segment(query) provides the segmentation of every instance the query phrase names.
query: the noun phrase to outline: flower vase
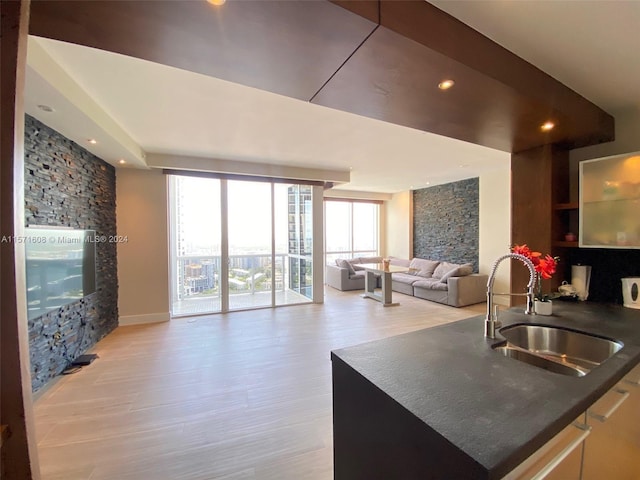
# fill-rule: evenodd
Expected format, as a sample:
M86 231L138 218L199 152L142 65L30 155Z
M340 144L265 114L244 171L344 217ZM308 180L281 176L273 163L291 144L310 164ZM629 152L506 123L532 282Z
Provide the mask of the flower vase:
M534 304L534 309L536 314L541 315L552 315L552 308L553 302L550 300L544 301L535 299Z

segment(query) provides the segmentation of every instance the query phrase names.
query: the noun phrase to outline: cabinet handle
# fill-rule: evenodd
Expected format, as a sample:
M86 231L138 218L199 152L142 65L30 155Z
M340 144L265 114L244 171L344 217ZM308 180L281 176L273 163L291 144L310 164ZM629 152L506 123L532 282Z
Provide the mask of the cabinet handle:
M572 425L582 431L579 436L570 443L536 474L530 480L543 480L550 473L570 454L580 445L591 432L591 427L581 423L574 422Z
M615 387L612 391L621 395L621 396L608 411L603 414L599 414L589 411L589 416L601 422L605 422L622 404L629 396L630 392Z
M624 383L628 384L634 387L639 387L640 385L640 376L637 380L627 379L624 380Z

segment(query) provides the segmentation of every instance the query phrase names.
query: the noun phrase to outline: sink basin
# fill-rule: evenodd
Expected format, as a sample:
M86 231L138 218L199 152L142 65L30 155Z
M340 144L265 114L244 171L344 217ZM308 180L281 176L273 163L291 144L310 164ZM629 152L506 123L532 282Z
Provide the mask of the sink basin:
M493 348L498 352L506 356L555 373L572 376L584 376L588 371L575 366L571 366L537 355L526 350L515 347L505 345L501 345Z
M500 329L501 335L506 339L506 343L499 344L493 348L504 355L548 370L567 375L582 376L612 356L623 347L622 343L614 340L573 330L545 325L525 324L516 324Z

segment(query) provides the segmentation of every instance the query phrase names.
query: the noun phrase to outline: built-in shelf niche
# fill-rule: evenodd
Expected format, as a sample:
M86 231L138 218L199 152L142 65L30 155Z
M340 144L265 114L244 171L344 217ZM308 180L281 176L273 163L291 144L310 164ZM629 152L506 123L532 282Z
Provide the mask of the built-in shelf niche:
M553 247L568 248L575 248L579 246L578 238L579 230L579 220L578 216L579 206L579 202L570 202L566 203L558 203L553 206L553 212L555 225L553 230L555 233L552 242ZM565 237L567 233L572 233L577 236L575 241L567 241Z

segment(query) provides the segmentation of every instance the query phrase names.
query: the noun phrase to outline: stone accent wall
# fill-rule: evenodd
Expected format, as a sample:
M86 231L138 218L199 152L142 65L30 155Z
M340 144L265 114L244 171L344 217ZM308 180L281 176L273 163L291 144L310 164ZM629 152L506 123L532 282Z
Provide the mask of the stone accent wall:
M116 236L116 201L115 168L32 117L26 115L25 124L25 224L56 227L60 226L95 230L97 236ZM96 292L78 301L29 321L32 388L36 391L61 372L71 362L118 326L116 243L108 242L96 243Z
M478 272L479 252L479 178L465 180L413 191L414 216L413 221L413 248L415 257L431 259L456 263L473 263L474 272Z

